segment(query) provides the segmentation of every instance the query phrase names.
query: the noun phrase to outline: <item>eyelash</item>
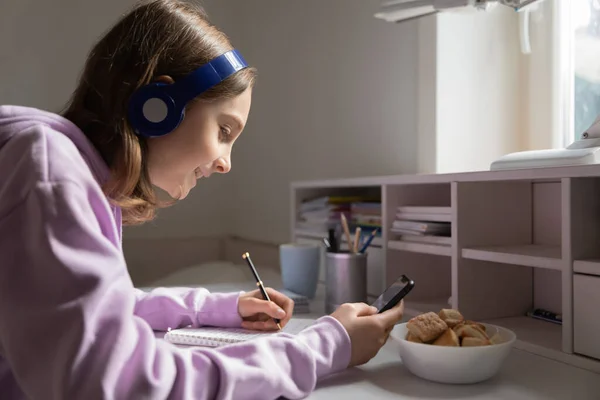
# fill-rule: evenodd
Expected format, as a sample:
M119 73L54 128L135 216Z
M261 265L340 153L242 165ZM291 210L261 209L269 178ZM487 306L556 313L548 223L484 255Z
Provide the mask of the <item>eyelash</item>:
M220 127L219 136L219 140L222 142L228 142L231 138L231 133L228 127Z

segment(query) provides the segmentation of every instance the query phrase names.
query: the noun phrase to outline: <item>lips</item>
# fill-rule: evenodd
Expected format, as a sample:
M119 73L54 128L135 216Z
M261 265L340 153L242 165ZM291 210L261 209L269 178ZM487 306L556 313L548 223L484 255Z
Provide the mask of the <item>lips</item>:
M196 179L198 179L202 177L203 177L202 171L201 171L200 167L199 167L194 170L194 171Z

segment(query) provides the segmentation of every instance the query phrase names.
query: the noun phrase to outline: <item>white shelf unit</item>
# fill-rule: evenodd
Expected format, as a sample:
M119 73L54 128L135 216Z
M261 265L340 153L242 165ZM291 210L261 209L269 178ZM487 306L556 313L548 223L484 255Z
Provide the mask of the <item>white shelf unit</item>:
M547 245L531 244L529 245L501 246L489 246L466 248L462 249L462 257L466 259L495 262L500 263L558 270L562 270L562 264L561 247L557 245Z
M515 347L559 361L600 373L600 349L595 338L600 337L600 319L596 317L600 306L600 166L583 166L453 174L407 175L373 177L320 181L292 182L291 187L291 240L320 242L322 237L295 229L298 206L302 201L325 195L377 194L382 198L382 237L370 247L367 283L369 296L372 300L402 273L416 281L416 287L405 300L406 317L451 306L460 310L467 318L504 326L516 332L518 339ZM398 206L442 206L451 208L452 237L450 246L401 241L390 232ZM525 315L533 308L542 308L562 315L562 325L533 319Z

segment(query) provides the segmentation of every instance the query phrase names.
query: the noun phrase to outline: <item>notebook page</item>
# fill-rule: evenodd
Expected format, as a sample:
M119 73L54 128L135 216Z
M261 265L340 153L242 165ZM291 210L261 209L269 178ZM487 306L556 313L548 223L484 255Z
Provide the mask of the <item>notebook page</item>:
M290 334L297 334L305 328L314 323L314 320L308 319L291 319L288 323L281 331L256 331L239 328L226 328L210 327L174 329L165 334L165 339L171 343L187 345L194 345L215 347L222 345L241 342L254 339L265 336L271 335L278 332L284 332Z

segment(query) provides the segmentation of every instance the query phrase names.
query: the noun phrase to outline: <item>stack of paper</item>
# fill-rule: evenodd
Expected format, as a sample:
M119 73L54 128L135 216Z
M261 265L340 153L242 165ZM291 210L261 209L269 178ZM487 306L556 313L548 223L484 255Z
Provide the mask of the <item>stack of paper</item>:
M450 207L433 207L411 206L402 206L397 208L396 219L393 223L391 230L392 234L400 235L400 240L404 241L445 245L450 245L451 241L451 220L452 216Z

